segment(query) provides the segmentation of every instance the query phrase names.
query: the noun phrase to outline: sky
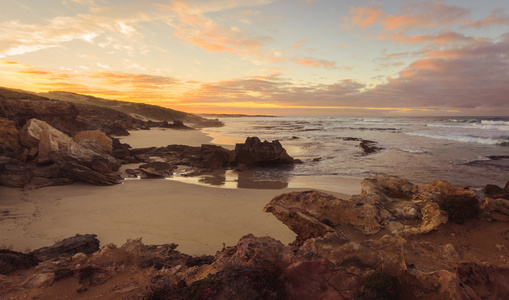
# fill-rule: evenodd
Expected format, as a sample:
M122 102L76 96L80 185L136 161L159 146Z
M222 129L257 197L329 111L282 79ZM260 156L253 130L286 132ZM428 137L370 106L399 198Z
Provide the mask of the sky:
M69 91L103 98L147 103L195 113L229 113L316 116L408 116L412 115L467 116L509 116L509 0L406 1L274 0L160 0L150 1L128 0L10 0L0 2L0 86L39 92L56 91Z

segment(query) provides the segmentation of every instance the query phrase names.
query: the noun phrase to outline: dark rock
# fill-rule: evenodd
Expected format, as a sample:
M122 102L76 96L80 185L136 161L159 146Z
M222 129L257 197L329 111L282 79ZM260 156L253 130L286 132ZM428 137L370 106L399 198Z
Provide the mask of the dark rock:
M462 223L466 220L474 218L477 216L480 210L480 205L478 199L474 196L449 195L445 195L439 199L438 203L441 210L447 212L449 219L453 222L458 223Z
M261 142L259 138L255 137L248 137L244 144L236 144L235 150L236 158L236 162L238 165L242 164L249 167L256 166L270 166L282 164L292 164L295 160L288 155L286 151L278 141L269 142L267 141Z
M194 129L190 127L185 125L184 124L182 121L176 120L171 124L170 124L166 121L162 122L158 127L166 128L177 129L191 130Z
M335 271L334 265L330 262L324 259L315 261L298 262L292 265L285 270L287 299L303 300L314 299L344 299L340 293L332 286L328 282L333 275Z
M461 263L457 268L457 273L462 284L466 285L473 289L478 296L482 299L505 299L509 293L509 268L491 265L482 265L471 262L466 263Z
M66 268L62 268L64 269L59 269L54 272L55 276L54 280L57 281L61 279L62 279L66 278L71 277L74 275L74 271Z
M150 163L144 164L139 166L139 170L150 176L161 177L167 177L172 175L173 173L172 171L178 167L165 162L152 162Z
M19 252L9 250L5 249L0 249L0 274L5 275L11 272L15 271L19 269L24 269L32 267L38 265L39 261L34 255L30 254L26 254Z
M15 123L12 121L4 118L0 118L0 156L15 157L20 155L22 147L19 142L19 130L15 127Z
M78 234L78 235L63 240L55 243L53 246L45 247L35 250L31 253L38 257L49 258L57 258L62 255L71 256L77 253L81 253L90 254L95 252L99 250L99 246L100 242L95 234L86 234L82 235Z
M12 187L22 187L26 184L32 179L33 175L32 171L26 166L26 164L14 159L8 157L0 156L0 185Z
M383 147L378 146L378 143L374 141L366 140L362 140L359 146L363 151L364 155L372 154L384 149Z
M487 197L494 198L502 198L508 200L509 200L509 183L508 181L504 188L502 188L496 185L490 184L486 185L484 189L485 194Z

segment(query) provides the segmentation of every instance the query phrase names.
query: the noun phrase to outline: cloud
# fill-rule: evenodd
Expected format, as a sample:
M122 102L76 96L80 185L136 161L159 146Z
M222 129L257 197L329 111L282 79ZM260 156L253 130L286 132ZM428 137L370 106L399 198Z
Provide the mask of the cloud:
M311 58L308 58L304 59L296 59L294 62L299 65L305 66L309 66L315 68L320 68L333 69L337 68L336 64L335 62L321 59Z

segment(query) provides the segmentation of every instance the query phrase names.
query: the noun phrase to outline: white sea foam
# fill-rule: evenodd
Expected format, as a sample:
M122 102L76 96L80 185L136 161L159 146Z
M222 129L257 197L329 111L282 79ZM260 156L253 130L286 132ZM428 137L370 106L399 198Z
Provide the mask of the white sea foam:
M453 141L470 143L487 144L495 145L499 144L503 144L507 142L507 140L501 140L490 138L484 138L468 136L460 135L446 134L442 134L426 132L406 132L407 135L425 137L437 139L449 140Z

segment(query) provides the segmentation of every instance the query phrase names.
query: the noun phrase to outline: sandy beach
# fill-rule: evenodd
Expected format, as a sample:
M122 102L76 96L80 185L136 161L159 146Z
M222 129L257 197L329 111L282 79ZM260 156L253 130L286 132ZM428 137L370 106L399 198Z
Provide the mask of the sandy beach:
M235 245L241 236L251 233L257 236L270 236L280 240L286 244L294 240L295 234L271 214L263 212L263 208L274 196L297 189L286 188L279 189L221 188L163 179L145 179L141 180L125 180L122 184L104 187L80 183L64 186L56 186L27 191L0 186L0 226L2 230L0 244L21 251L52 245L56 241L73 235L90 233L97 234L102 245L110 243L121 245L129 238L142 238L144 243L151 244L178 243L180 251L194 255L213 254L225 245ZM201 131L157 130L136 131L121 140L134 147L161 146L168 144L178 144L199 145L212 139Z

